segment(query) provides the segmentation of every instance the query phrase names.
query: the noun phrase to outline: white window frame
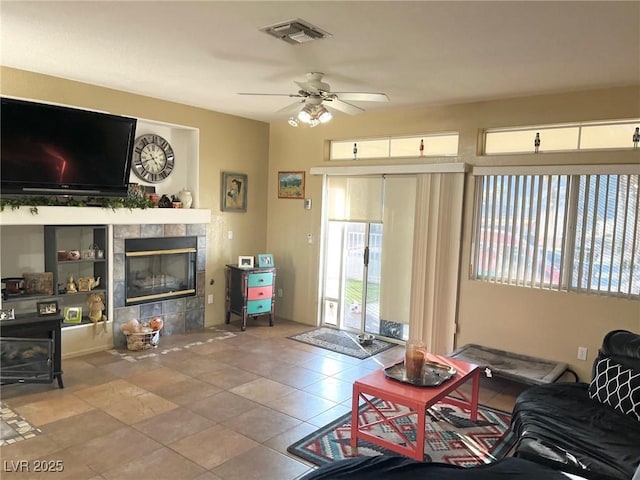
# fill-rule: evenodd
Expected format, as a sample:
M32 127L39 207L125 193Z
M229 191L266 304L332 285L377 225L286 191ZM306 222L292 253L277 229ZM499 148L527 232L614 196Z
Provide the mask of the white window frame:
M640 195L638 188L640 173L640 165L600 165L595 166L537 167L476 167L473 171L476 181L473 233L469 276L472 280L527 287L615 296L640 299ZM554 188L566 181L566 188ZM548 204L544 202L545 195L551 200ZM524 189L518 182L526 182ZM494 209L500 206L500 214Z
M640 119L618 119L618 120L556 124L537 125L503 128L493 128L484 130L483 135L483 154L486 156L494 156L518 154L530 154L535 152L534 140L536 133L540 133L541 140L540 153L591 151L611 150L614 149L629 150L634 148L633 141L633 133L635 128L640 126ZM611 144L607 146L602 146L598 148L587 148L583 146L583 132L592 127L605 127L607 126L622 126L629 129L628 141L626 139L624 144ZM500 151L488 151L487 147L489 139L492 135L497 135L514 132L527 132L530 137L530 143L520 149ZM559 129L572 129L576 130L576 143L575 148L567 148L553 149L545 148L544 133Z
M457 156L459 151L459 132L442 132L419 135L415 135L384 137L377 137L354 139L330 140L329 145L329 161L364 160L379 159L402 158L416 158L425 157L432 158ZM435 141L447 138L448 137L456 136L456 150L444 153L430 153L429 145L431 141ZM392 146L394 141L416 140L416 146L415 155L394 155ZM368 143L374 144L386 143L385 154L380 156L371 155L366 153L366 147ZM333 149L339 145L343 145L348 153L344 155L336 154ZM424 147L422 155L419 147L422 139ZM354 154L354 144L357 150Z

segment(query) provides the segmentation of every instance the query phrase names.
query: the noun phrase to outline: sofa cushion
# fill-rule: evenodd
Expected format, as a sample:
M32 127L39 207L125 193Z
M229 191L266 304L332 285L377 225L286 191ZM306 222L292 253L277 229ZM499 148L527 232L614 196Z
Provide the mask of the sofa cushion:
M637 421L595 400L590 399L588 393L589 383L557 383L531 387L520 394L516 401L512 418L512 429L519 439L516 448L516 456L548 465L590 479L612 479L629 480L640 463L640 429Z
M567 476L559 472L544 466L523 459L508 457L489 464L467 468L443 463L426 463L399 456L377 456L373 457L355 457L327 464L305 475L301 480L568 480Z
M640 422L640 371L636 371L630 368L625 368L621 365L610 358L603 358L597 362L595 370L595 375L588 389L589 397L609 406L629 416L635 420Z

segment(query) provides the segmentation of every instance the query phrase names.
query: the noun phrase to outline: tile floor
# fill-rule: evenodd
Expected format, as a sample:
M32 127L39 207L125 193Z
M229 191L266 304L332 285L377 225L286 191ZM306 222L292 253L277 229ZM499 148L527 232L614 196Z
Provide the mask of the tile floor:
M311 329L308 325L279 321L271 328L255 319L243 333L235 323L186 334L162 337L158 349L141 352L104 352L63 360L65 389L58 389L56 383L44 385L4 385L1 391L2 401L42 433L0 448L0 475L1 479L54 478L100 480L104 479L239 480L262 479L285 480L300 478L314 467L286 452L287 446L350 410L352 381L402 356L402 347L396 347L364 361L290 340L285 337ZM483 379L480 403L509 411L522 386L494 379ZM61 465L65 468L61 473L34 472L35 468L56 470Z

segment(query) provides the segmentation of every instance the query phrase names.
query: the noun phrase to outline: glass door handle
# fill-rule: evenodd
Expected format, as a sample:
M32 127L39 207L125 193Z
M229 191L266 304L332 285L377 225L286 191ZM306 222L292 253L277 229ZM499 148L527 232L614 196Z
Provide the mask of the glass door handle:
M365 266L368 266L369 262L369 248L367 245L364 249L363 261Z

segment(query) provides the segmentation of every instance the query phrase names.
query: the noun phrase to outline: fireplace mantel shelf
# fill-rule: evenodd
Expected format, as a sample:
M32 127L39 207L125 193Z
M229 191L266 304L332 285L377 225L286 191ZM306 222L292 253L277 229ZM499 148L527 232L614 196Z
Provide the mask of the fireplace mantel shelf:
M208 209L177 209L165 208L133 209L121 208L113 210L109 208L89 207L40 206L37 213L33 214L29 211L29 207L22 207L16 210L6 209L0 213L0 226L11 225L75 225L108 224L114 225L125 224L189 224L210 223L212 212Z

